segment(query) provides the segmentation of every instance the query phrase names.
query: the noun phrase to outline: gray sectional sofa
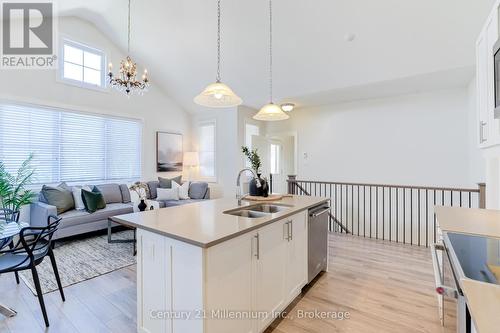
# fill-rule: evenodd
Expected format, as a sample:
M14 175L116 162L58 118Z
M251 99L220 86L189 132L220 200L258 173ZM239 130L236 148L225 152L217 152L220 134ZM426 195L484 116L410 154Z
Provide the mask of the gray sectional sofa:
M73 210L65 212L59 215L62 219L58 230L54 235L54 239L59 239L67 237L99 230L107 228L108 218L114 216L133 212L133 205L131 201L130 192L126 184L104 184L102 185L96 185L103 195L107 207L90 214L89 212L80 210ZM30 222L31 226L46 226L48 215L58 216L56 207L49 205L41 193L40 193L37 201L31 204L30 213ZM210 198L210 190L207 183L203 182L191 182L189 189L189 196L193 199L173 201L158 201L160 208L182 205L208 199ZM149 190L148 200L155 200L157 196L158 181L151 181L147 183Z
M109 217L122 214L132 213L133 211L130 195L127 185L123 184L104 184L102 185L96 185L103 195L107 207L90 214L89 212L80 210L70 210L59 215L62 219L58 230L54 235L53 239L58 239L84 233L90 232L107 228L107 222ZM53 215L58 216L56 207L48 204L42 194L40 193L37 201L31 204L30 215L30 222L31 226L46 226L48 216Z

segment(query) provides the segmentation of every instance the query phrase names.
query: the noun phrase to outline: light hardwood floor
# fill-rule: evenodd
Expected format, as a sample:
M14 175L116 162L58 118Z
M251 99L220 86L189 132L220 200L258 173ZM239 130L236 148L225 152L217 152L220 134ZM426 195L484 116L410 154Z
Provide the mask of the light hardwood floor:
M446 303L446 325L443 329L439 323L436 299L433 284L432 266L428 249L343 235L331 234L330 239L330 261L329 272L321 275L310 289L298 299L286 318L273 324L273 333L319 332L455 332L455 305L452 301ZM23 283L17 286L13 274L0 275L0 301L18 311L18 316L6 319L0 315L0 332L21 333L30 332L78 332L82 333L103 332L136 332L136 278L135 265L65 288L66 302L62 302L57 291L45 295L51 328L46 331L37 300ZM332 311L349 312L351 318L342 320L298 318L299 311Z

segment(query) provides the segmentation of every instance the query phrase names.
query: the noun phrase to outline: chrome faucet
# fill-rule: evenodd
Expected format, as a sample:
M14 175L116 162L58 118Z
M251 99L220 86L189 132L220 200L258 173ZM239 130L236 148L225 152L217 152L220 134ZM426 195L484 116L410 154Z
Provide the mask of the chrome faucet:
M241 206L241 200L245 198L248 194L243 195L242 192L241 187L241 183L240 179L242 174L246 171L248 171L252 173L255 179L251 180L256 182L257 189L261 187L261 184L256 174L252 169L248 168L244 168L238 173L236 185L237 187L236 199L238 200L238 206Z

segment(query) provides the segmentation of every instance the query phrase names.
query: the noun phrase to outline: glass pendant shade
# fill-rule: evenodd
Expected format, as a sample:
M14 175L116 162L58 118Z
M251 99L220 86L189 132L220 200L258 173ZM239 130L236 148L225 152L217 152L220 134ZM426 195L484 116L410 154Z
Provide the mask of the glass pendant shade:
M242 104L242 99L234 93L230 87L225 84L221 82L214 82L216 83L209 84L199 95L194 98L194 102L199 105L207 107L216 108L234 107Z
M266 121L277 121L289 119L289 115L282 111L280 107L278 105L271 103L269 103L262 107L258 113L253 116L253 119L257 120Z

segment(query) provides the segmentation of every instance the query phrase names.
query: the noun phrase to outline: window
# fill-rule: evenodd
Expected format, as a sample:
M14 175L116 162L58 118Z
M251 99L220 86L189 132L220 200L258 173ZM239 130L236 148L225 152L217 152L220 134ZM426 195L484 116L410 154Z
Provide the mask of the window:
M142 122L135 120L80 113L64 110L35 106L8 104L0 104L0 158L9 172L14 172L29 155L34 154L33 166L36 168L35 179L36 184L49 184L64 181L98 181L139 179L141 175Z
M259 126L252 124L246 123L245 126L245 146L249 148L251 151L252 147L252 137L260 135L260 130ZM251 165L250 161L246 158L245 159L245 167L251 167Z
M260 130L259 126L247 123L245 125L245 144L250 150L252 147L252 136L256 136L260 135Z
M63 40L62 59L62 64L60 69L61 73L61 79L66 82L84 87L99 88L105 88L105 56L102 51L68 40Z
M207 122L203 122L198 125L199 154L200 165L199 172L201 178L214 181L216 180L216 157L215 153L216 137L216 126L215 121L211 121Z
M280 162L281 146L278 144L270 144L270 155L271 173L274 174L279 174L281 173L280 166Z

